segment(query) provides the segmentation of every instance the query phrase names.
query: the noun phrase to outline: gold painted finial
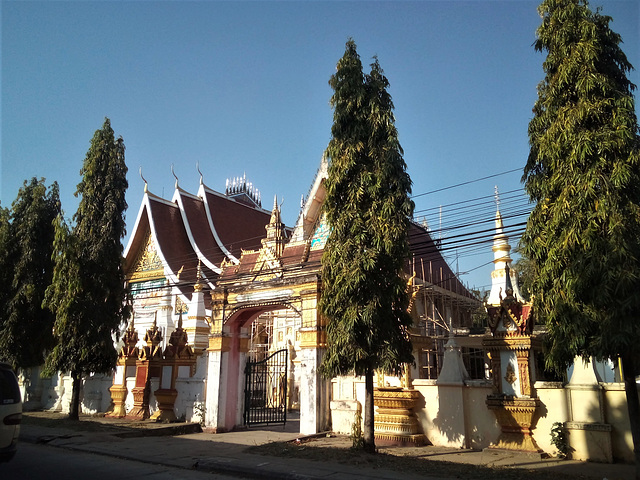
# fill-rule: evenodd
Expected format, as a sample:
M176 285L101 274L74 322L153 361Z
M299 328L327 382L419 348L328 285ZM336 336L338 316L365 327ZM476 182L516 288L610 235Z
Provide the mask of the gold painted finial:
M148 191L148 184L147 180L143 177L142 172L142 168L140 165L139 170L139 172L140 176L144 183L144 193L147 193Z
M197 269L196 283L194 286L194 292L198 292L202 291L203 286L201 282L202 280L202 276L201 261L199 258Z
M176 181L175 182L175 187L177 190L178 186L178 178L174 171L174 166L175 165L171 164L171 171L173 175L174 176Z

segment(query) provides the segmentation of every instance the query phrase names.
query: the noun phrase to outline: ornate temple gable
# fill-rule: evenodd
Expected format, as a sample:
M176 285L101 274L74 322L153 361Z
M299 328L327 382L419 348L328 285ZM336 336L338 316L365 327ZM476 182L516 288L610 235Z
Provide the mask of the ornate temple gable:
M509 287L505 298L501 298L501 302L499 306L487 305L488 320L489 326L494 336L496 337L512 335L531 335L533 332L534 320L531 314L531 304L524 304L516 299L513 294L513 290Z
M258 258L252 270L254 274L253 281L266 281L281 277L282 275L282 267L280 261L269 248L264 248L259 251Z
M282 263L281 259L285 249L286 235L285 227L281 220L280 212L276 197L269 222L266 226L266 237L261 240L262 246L261 250L245 251L244 250L239 263L245 268L250 270L252 277L252 281L268 281L282 276Z
M291 243L301 243L310 239L316 231L321 214L322 206L326 196L326 192L324 183L328 175L328 160L324 156L307 196L303 199L302 208L292 235Z
M143 247L138 253L137 257L134 263L134 267L129 279L130 282L146 281L160 279L164 279L164 270L161 258L158 253L150 231L147 231L145 237Z
M316 224L315 229L309 243L310 249L316 250L320 249L320 250L324 249L327 240L330 232L330 229L327 223L326 219L326 215L323 213L317 220Z
M274 204L269 222L266 226L266 237L261 240L263 250L270 250L270 251L274 258L278 259L282 256L287 238L287 233L284 225L281 220L280 208L277 203L277 196L274 200Z

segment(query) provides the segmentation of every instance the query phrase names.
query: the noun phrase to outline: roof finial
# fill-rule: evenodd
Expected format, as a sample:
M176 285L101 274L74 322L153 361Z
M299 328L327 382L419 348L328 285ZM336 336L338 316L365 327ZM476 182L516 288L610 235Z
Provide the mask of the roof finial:
M144 186L144 193L147 193L148 191L148 184L147 180L143 177L142 172L142 168L140 165L139 170L139 172L140 176L143 181L145 185Z
M203 286L202 285L202 278L203 280L202 273L201 261L202 260L198 259L198 263L196 275L196 283L194 286L194 292L198 292L202 291Z
M203 175L199 167L199 161L197 161L196 164L196 168L198 172L200 175L200 185L203 185Z
M178 186L178 178L174 171L174 166L175 165L171 164L171 171L176 180L175 183L175 187L177 190Z
M500 209L500 201L498 187L499 186L495 185L494 190L494 196L496 204L497 211L501 210Z

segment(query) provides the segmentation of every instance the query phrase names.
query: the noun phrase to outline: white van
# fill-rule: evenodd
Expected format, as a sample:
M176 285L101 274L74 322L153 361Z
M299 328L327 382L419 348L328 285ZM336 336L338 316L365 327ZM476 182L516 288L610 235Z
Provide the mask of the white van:
M20 430L20 425L22 418L22 403L17 379L10 365L4 363L0 363L0 462L5 462L11 460L16 452L16 444Z

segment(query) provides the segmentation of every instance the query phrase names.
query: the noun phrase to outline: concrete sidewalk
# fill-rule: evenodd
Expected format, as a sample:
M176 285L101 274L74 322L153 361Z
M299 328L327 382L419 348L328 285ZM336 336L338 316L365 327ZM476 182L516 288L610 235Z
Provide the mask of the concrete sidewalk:
M151 422L143 422L134 426L129 422L96 418L85 420L107 424L109 428L95 431L87 431L55 426L43 426L26 422L22 425L20 439L25 442L44 443L56 447L123 458L152 464L245 476L249 478L278 479L381 479L396 480L399 474L391 470L360 465L348 465L331 458L321 462L301 459L257 455L244 452L248 447L273 442L290 441L300 437L295 419L284 428L280 427L255 429L220 434L200 433L174 434L189 429L192 424L176 424L164 425ZM487 452L431 447L407 448L395 452L391 449L384 449L385 453L397 454L430 460L486 466L496 466L538 470L572 475L578 478L617 480L630 480L634 478L636 468L632 465L591 463L553 459L537 459L507 452ZM457 476L440 476L408 475L404 472L401 477L408 480L426 478L443 480Z

